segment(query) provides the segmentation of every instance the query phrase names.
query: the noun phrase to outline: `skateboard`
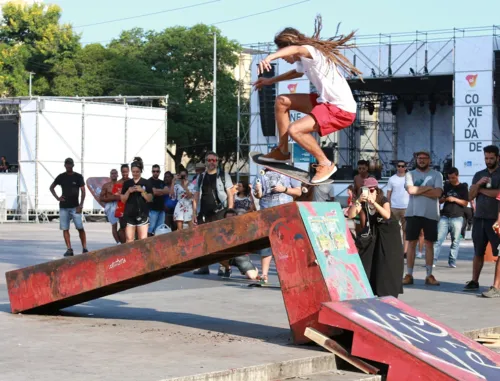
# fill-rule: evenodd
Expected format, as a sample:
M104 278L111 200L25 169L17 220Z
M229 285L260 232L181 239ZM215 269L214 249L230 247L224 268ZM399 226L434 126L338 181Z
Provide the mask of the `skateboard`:
M280 173L284 175L302 182L304 184L311 186L316 186L326 184L330 184L334 182L334 180L330 178L322 182L318 183L311 183L311 176L309 172L284 163L273 163L265 162L258 159L264 154L257 152L250 152L249 156L253 162L267 169ZM304 186L302 189L302 193L307 193L308 189ZM265 174L265 170L261 170L259 174L263 175Z
M220 280L225 281L234 282L239 283L243 285L246 285L246 287L253 287L272 288L281 288L280 284L270 283L261 284L259 281L249 279L245 278L223 278Z
M86 184L92 195L96 201L97 202L104 208L105 204L100 201L99 199L102 188L103 185L111 181L112 180L108 177L91 177L87 179Z

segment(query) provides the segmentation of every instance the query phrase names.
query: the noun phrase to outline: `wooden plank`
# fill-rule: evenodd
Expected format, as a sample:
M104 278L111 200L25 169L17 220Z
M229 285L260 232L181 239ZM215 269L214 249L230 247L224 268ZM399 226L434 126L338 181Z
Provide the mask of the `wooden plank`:
M305 336L324 348L341 358L362 371L367 374L377 374L379 371L379 369L354 356L350 355L348 351L335 341L322 334L316 330L308 327L305 331Z

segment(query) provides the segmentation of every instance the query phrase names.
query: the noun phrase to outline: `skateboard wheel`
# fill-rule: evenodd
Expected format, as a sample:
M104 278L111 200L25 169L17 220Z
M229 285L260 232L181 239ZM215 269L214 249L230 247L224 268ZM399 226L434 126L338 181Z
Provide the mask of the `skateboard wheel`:
M264 170L260 170L259 174L260 172L260 175L265 175L266 173L266 171Z
M305 187L303 187L302 190L303 193L308 193L308 189Z

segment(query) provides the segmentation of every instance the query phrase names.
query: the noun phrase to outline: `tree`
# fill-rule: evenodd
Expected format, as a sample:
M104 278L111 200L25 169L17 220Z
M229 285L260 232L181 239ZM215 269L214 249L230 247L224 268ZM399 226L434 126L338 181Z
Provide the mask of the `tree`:
M5 80L3 91L5 95L18 96L28 94L28 80L30 71L36 73L33 84L34 92L41 95L55 95L52 90L52 84L61 69L58 65L61 61L74 58L76 54L80 49L79 36L73 33L71 26L59 24L62 9L56 5L35 4L30 6L23 6L8 2L2 9L3 17L0 28L0 46L4 59L1 63L2 76Z
M213 34L217 34L217 148L219 154L227 158L236 151L236 101L237 84L231 72L238 62L238 54L241 48L235 41L231 41L220 34L219 29L199 23L191 28L181 27L168 28L161 32L148 32L141 37L147 41L141 48L143 52L142 57L152 69L155 75L155 83L162 86L162 94L169 94L170 103L169 112L169 141L177 143L177 154L172 156L178 165L184 151L196 160L211 147L212 137L213 51Z
M40 95L74 96L145 95L169 95L169 143L174 142L177 146L176 154L171 154L178 166L184 152L197 161L212 146L213 46L213 35L217 35L217 152L226 160L232 159L236 153L237 83L232 74L232 70L237 64L241 46L223 36L217 28L201 24L190 27L175 27L156 32L135 28L124 32L107 46L92 44L82 47L79 41L81 37L74 33L70 25L60 25L61 9L54 5L42 5L22 6L10 4L3 7L3 22L0 28L0 96L28 95L29 71L34 72L33 94Z

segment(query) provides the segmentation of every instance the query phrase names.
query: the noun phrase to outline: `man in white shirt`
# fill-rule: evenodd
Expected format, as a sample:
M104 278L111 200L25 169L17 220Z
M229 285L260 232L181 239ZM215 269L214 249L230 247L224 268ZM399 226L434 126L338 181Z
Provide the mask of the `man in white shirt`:
M406 162L401 160L397 162L397 173L390 178L387 185L387 197L391 205L391 211L399 222L402 230L402 236L404 247L404 252L406 256L408 244L406 240L406 223L405 214L409 201L409 195L405 188Z

